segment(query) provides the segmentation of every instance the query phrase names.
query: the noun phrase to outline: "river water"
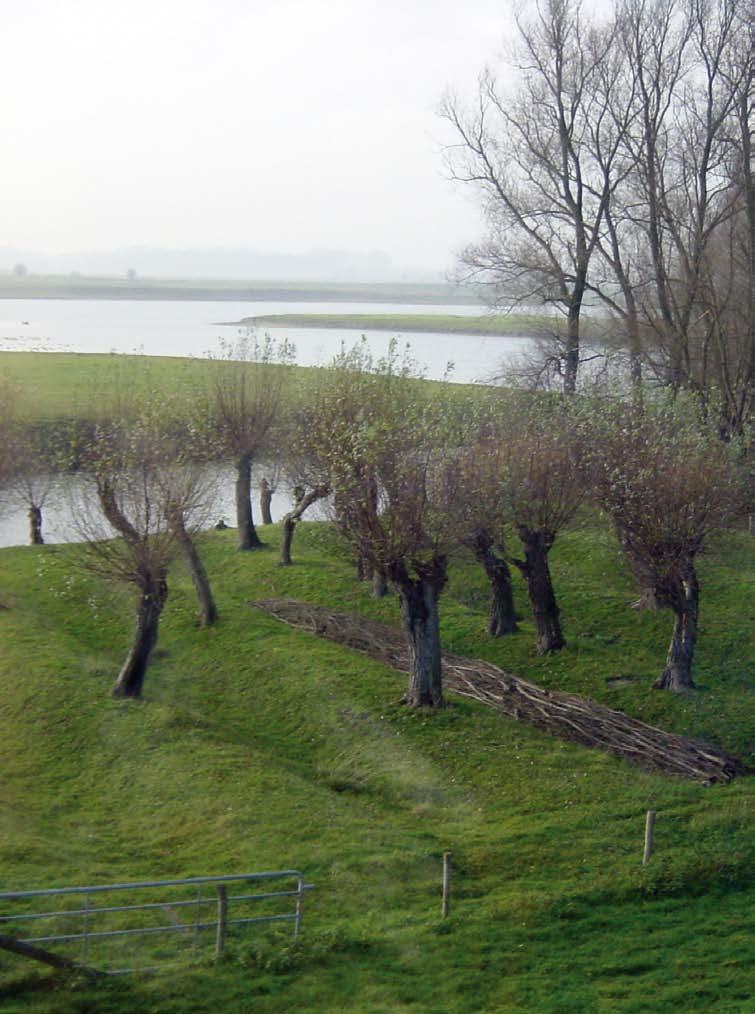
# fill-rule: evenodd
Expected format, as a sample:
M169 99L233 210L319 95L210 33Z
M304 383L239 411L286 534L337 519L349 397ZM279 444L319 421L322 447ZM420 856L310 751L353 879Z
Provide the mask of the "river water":
M165 356L202 356L219 351L221 340L234 340L241 330L230 323L250 316L302 313L344 314L413 313L480 316L480 305L445 305L329 302L70 300L56 299L0 300L0 350L94 353L135 353ZM398 336L410 346L412 356L430 379L440 379L446 375L456 382L484 382L532 345L528 338L416 333ZM47 542L75 541L77 504L91 497L81 479L66 477L52 486L44 508L44 532ZM275 329L272 335L290 338L296 347L296 360L302 365L325 365L344 345L350 346L361 338L361 330L305 328ZM0 546L24 544L28 539L28 524L25 508L6 496L0 502ZM218 498L212 509L216 520L223 517L231 524L234 517L232 504L233 482L230 469L217 472ZM365 335L375 355L383 354L394 336L390 332L368 331ZM283 490L273 499L273 516L276 520L291 507L288 492ZM258 482L264 473L261 469L255 478Z
M234 340L239 329L221 322L237 321L250 316L302 313L344 314L409 313L481 315L480 305L437 305L293 302L73 300L0 300L0 350L140 353L148 355L179 356L202 356L219 350L221 340ZM530 343L525 337L499 337L421 333L400 336L411 345L412 354L429 378L442 379L450 362L455 366L450 376L456 382L483 382L498 370L502 362L526 349ZM343 343L350 346L360 339L361 330L314 328L274 329L273 335L292 339L300 365L323 365L338 353ZM376 354L384 353L392 336L389 332L369 331L365 335Z

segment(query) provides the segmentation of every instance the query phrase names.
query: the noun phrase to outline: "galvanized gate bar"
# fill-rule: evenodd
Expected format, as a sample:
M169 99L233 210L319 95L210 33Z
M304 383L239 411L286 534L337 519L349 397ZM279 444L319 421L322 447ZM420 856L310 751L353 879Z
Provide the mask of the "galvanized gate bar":
M194 931L194 945L198 947L200 930L219 928L219 921L223 922L223 934L226 927L287 921L294 923L294 936L298 936L301 927L303 894L314 886L305 882L299 870L282 870L155 881L145 881L99 885L0 892L0 902L63 896L83 896L81 907L51 911L0 914L0 923L79 918L82 932L49 934L24 938L19 943L81 942L81 950L86 960L90 941L119 937L149 936ZM91 929L94 917L111 913L128 913L164 910L169 915L173 908L193 908L196 917L185 925L178 920L169 924L118 929ZM92 905L90 895L133 890L157 890L172 887L197 887L195 898L179 897L160 901L125 905ZM276 898L295 898L294 912L257 916L229 917L228 909L232 903L259 902ZM240 885L283 878L296 879L296 889L233 895L226 892L225 885L232 883ZM218 894L204 896L201 889L205 884L219 886L227 904L218 906ZM207 905L215 906L217 915L210 921L200 917L200 908ZM117 974L137 969L120 969Z
M53 896L69 894L78 894L157 887L179 886L249 880L257 880L290 877L301 878L301 873L297 870L285 870L268 872L187 878L171 880L118 883L105 885L43 889L11 892L0 892L0 900L39 896Z

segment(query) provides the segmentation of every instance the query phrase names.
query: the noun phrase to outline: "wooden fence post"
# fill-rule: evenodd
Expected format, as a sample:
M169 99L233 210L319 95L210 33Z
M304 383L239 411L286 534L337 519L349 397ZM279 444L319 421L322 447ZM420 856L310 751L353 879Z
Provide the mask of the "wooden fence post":
M227 889L225 884L217 884L217 891L218 900L217 911L217 924L216 937L215 958L218 959L222 954L224 949L228 902L227 895Z
M443 853L442 897L442 918L446 918L450 910L450 893L451 863L452 853L449 851Z
M644 847L642 862L643 867L647 864L652 854L654 841L654 827L656 811L652 810L648 810L646 816Z

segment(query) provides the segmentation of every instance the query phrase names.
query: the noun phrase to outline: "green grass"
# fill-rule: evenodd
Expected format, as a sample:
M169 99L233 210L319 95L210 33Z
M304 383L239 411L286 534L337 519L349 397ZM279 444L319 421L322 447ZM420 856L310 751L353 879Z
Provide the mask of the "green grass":
M211 278L171 279L140 277L131 280L123 276L50 275L32 274L22 277L0 272L0 298L26 299L45 298L71 299L164 300L251 300L379 302L441 304L475 303L479 301L469 289L443 283L372 283L277 281L254 279L217 279Z
M535 337L548 332L554 325L553 317L516 313L479 316L424 314L280 314L245 318L240 323L262 328L271 327L297 327L346 329L358 331L365 330L376 330L406 333L420 333L425 332L493 336L508 336Z
M125 977L94 987L81 982L55 985L53 976L0 951L0 1009L4 1011L312 1011L731 1012L747 1010L747 950L752 854L748 830L750 779L712 788L646 773L608 755L567 744L461 699L437 715L410 712L396 703L404 687L402 677L363 656L282 625L248 606L254 598L287 594L397 622L396 599L375 602L336 553L328 527L310 523L297 532L292 569L276 568L276 528L262 530L270 546L259 553L235 554L232 532L208 534L201 543L223 618L214 630L196 630L191 585L181 566L175 566L159 644L141 702L115 702L107 694L132 633L129 599L123 592L72 568L75 547L17 548L0 553L2 652L0 657L1 883L9 889L297 867L317 886L307 899L302 940L295 946L259 932L231 942L228 958L216 967L204 958L157 975ZM753 662L747 612L754 600L752 539L744 534L725 536L701 562L701 638L695 666L699 692L682 698L649 690L665 654L670 617L630 611L633 588L609 535L588 526L568 533L551 553L569 646L552 659L536 658L529 619L515 637L491 642L483 632L487 597L483 574L465 560L456 561L442 604L444 644L456 652L484 657L543 684L586 694L668 728L713 740L751 760L752 700L746 681ZM447 848L454 852L453 908L449 920L439 920L440 857ZM640 863L645 809L657 809L656 852L646 869Z
M171 357L147 357L106 354L15 352L0 352L0 375L9 379L17 392L17 406L20 417L31 422L90 418L100 409L102 392L117 382L118 376L130 369L129 381L162 387L169 395L198 382L191 360ZM148 364L149 370L139 369L139 363Z
M30 423L58 422L93 418L106 409L107 392L143 390L146 398L155 397L174 403L182 398L194 400L198 392L207 390L207 360L170 357L137 356L117 354L22 352L0 352L0 387L6 378L15 392L15 407L20 419ZM480 385L450 384L428 380L421 382L434 389L434 396L448 398L451 402L472 392L480 396ZM313 367L288 366L290 385L285 388L287 395L294 398L306 391L307 385L316 372Z

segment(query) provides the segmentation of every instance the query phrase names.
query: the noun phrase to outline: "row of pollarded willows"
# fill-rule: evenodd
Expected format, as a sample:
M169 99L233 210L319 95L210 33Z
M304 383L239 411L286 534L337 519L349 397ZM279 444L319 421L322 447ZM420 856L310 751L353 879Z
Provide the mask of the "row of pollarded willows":
M586 502L596 503L610 519L646 598L674 611L674 627L666 663L656 687L677 691L693 687L692 662L697 635L699 590L694 561L712 531L729 523L743 507L742 467L737 446L722 443L689 401L647 397L643 403L608 392L593 398L535 397L519 392L498 392L449 405L409 382L411 366L394 356L376 363L362 347L343 355L323 381L298 430L299 456L310 467L309 489L331 490L334 521L363 567L396 588L409 647L410 673L406 699L410 705L436 707L443 701L438 608L452 556L461 545L472 549L488 575L493 591L490 632L502 636L516 629L510 566L516 566L524 577L537 632L537 651L542 654L560 650L566 644L547 557L557 538ZM521 549L511 550L503 534L514 528Z
M445 684L456 694L472 698L500 713L568 740L613 753L643 767L711 784L727 782L748 770L739 759L717 747L667 732L583 697L544 688L506 672L489 662L443 653ZM253 605L295 628L302 629L365 653L402 672L409 669L409 659L405 640L396 629L362 616L338 612L307 602L298 602L291 599L256 600Z
M493 593L490 633L503 636L516 628L510 569L517 566L525 580L542 654L560 650L565 642L547 557L559 534L588 500L598 504L609 517L647 599L673 610L675 622L667 662L657 685L674 691L691 687L699 592L694 560L712 531L734 517L742 501L737 447L722 443L688 401L646 398L643 404L610 392L591 398L542 397L494 390L466 392L418 382L413 363L393 349L384 360L374 360L364 344L339 355L327 369L311 371L309 385L286 391L293 377L287 346L252 342L206 364L203 389L193 388L191 399L167 398L142 376L137 384L127 368L107 395L104 419L88 426L74 449L78 466L87 473L98 515L82 513L81 535L90 567L135 586L138 604L135 641L115 687L118 695L139 696L167 594L169 563L179 551L187 560L199 595L202 623L213 623L217 613L209 582L191 535L208 522L212 495L201 463L223 457L234 463L239 550L250 550L260 543L253 523L250 479L252 464L274 453L296 488L296 503L284 520L281 564L291 563L291 542L297 521L314 500L327 498L337 527L363 573L371 573L379 589L391 584L397 592L411 660L407 702L413 706L438 706L443 702L438 606L453 555L461 547L471 548L489 577ZM503 534L514 530L521 547L514 551Z

